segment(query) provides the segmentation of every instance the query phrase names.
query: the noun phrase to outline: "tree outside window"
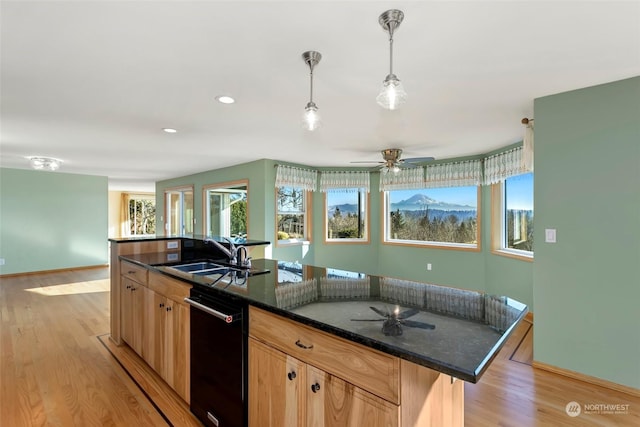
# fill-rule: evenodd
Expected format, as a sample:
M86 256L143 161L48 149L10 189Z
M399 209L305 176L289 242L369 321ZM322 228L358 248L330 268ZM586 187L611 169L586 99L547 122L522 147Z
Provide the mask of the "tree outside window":
M306 191L300 188L292 187L278 187L276 193L277 217L277 241L298 241L307 239L306 212L307 205L306 196Z
M155 234L155 221L156 215L155 200L155 196L149 195L131 195L128 203L129 217L129 235L134 236L152 235Z
M478 210L479 200L479 189L476 185L466 187L432 188L409 190L398 190L385 192L386 209L385 234L385 241L391 243L398 243L443 246L451 246L463 248L477 248L479 237Z
M342 190L330 190L326 192L326 208L325 212L326 224L326 241L340 241L367 240L368 234L366 216L366 205L367 193L353 189L353 191Z

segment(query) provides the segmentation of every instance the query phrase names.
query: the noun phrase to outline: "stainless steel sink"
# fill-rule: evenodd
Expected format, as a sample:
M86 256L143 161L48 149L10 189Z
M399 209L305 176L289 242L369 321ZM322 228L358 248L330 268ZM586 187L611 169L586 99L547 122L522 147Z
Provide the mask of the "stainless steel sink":
M197 262L185 264L170 266L169 268L177 270L181 272L186 273L197 275L225 274L231 270L237 270L237 269L219 264L211 262L206 261L204 262Z
M185 264L175 265L170 267L183 272L193 272L203 270L213 269L220 268L227 268L224 266L216 263L210 262L204 261L206 262L197 262Z

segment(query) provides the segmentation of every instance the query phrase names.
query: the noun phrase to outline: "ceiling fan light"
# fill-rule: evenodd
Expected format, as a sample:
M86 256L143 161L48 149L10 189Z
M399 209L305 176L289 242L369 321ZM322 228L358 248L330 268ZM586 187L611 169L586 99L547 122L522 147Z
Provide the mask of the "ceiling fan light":
M407 94L400 80L395 75L391 74L384 80L382 88L376 99L377 103L384 108L390 110L394 110L405 103L407 99Z
M304 129L309 131L313 131L317 129L321 126L321 120L319 112L318 114L318 109L315 103L309 102L306 106L303 115L303 123Z
M59 168L62 161L58 159L45 157L29 157L30 164L33 169L38 170L56 171Z

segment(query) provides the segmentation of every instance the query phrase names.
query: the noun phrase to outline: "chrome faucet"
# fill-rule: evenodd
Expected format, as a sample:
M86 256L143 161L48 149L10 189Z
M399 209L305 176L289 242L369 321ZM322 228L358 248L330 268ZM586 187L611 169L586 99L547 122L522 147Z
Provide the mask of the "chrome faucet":
M217 241L213 239L208 238L204 240L205 245L210 244L214 246L223 253L225 254L231 264L237 264L237 248L233 242L229 239L225 237L224 239L228 242L230 247L228 249Z
M248 252L246 247L244 246L239 246L236 251L238 260L238 265L247 268L251 267L251 257L248 256Z

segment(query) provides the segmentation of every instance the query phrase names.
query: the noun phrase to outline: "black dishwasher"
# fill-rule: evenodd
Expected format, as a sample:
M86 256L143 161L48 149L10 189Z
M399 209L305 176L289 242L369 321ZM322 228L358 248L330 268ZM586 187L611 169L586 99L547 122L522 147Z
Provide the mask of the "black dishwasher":
M190 303L190 409L206 426L227 427L243 427L247 425L247 331L248 307L246 303L230 295L221 295L217 291L204 289L194 286L185 302Z

